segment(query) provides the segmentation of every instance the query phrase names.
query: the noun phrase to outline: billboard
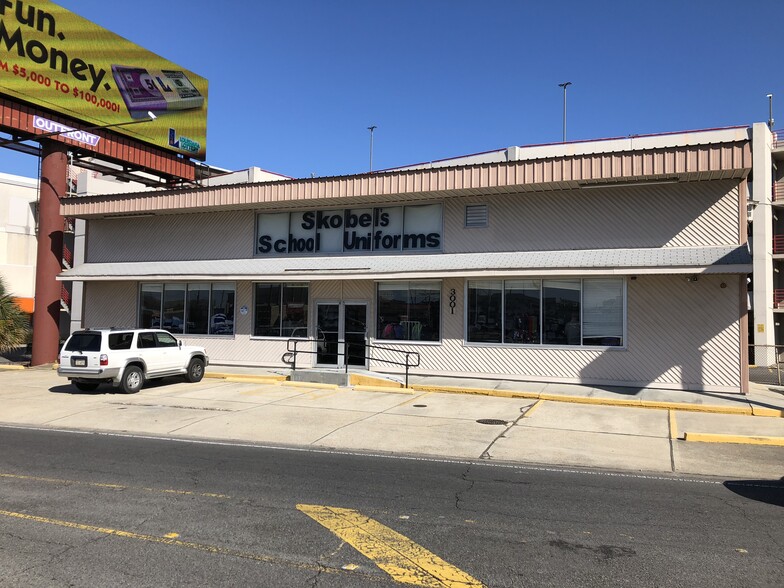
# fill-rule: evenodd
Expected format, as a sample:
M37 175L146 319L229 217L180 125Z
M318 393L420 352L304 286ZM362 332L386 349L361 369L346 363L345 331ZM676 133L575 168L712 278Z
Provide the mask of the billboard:
M111 129L149 144L200 160L206 157L207 87L206 80L47 0L0 0L0 93L50 110L93 126L119 125ZM148 113L154 113L155 119L151 121Z

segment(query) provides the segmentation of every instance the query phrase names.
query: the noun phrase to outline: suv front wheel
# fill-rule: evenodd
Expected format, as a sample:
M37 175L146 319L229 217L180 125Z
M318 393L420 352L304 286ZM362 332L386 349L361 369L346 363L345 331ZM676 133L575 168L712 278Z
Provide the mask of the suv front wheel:
M193 358L190 362L188 367L187 378L189 382L193 383L201 381L204 375L204 361L198 358Z
M144 376L142 370L136 366L128 366L125 370L122 377L121 386L124 393L129 394L138 392L142 387L144 383Z

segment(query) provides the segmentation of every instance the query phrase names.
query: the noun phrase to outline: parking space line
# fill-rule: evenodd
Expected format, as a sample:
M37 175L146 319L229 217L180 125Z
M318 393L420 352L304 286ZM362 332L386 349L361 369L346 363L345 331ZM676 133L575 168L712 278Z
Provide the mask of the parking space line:
M676 417L676 411L672 409L668 410L669 416L669 421L670 439L678 439Z
M530 417L532 413L536 410L542 405L544 404L545 400L540 399L536 401L533 405L528 408L523 415L524 418Z
M398 582L406 584L431 588L475 588L484 587L482 583L404 536L355 510L328 506L298 504L297 509L328 529L368 558Z
M16 479L67 485L80 485L101 488L127 490L139 490L149 492L193 496L197 496L220 499L230 499L231 497L227 495L216 493L193 492L193 491L171 489L127 486L118 484L102 483L73 480L51 478L12 474L0 472L0 478Z

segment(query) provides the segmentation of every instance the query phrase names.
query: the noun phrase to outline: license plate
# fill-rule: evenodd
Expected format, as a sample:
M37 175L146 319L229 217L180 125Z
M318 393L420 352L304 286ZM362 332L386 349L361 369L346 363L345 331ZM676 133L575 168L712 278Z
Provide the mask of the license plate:
M72 358L72 365L75 367L86 367L87 365L87 358Z

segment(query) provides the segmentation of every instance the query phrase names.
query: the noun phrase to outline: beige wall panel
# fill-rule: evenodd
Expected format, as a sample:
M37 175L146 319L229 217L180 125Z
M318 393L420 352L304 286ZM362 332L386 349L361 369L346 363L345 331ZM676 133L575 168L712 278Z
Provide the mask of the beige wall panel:
M635 386L651 385L664 387L726 391L738 391L741 379L739 354L741 337L737 314L740 282L733 276L701 275L696 282L687 282L685 276L642 276L627 282L627 348L610 350L518 347L464 344L463 327L465 288L463 279L447 279L442 282L442 342L437 344L397 345L392 347L420 353L422 365L413 373L513 376L522 375L532 380ZM282 357L286 350L285 340L250 338L253 309L251 283L237 283L237 308L248 306L248 315L237 315L237 334L233 337L183 336L187 341L205 346L213 364L254 365L285 368ZM136 325L137 284L133 282L119 283L87 283L84 326ZM368 300L370 304L369 329L370 343L382 343L374 339L375 287L372 280L342 285L339 281L311 283L311 313L315 312L314 302L318 300ZM370 369L392 372L399 371L395 366L374 360ZM374 349L374 357L400 361L400 355ZM301 360L301 366L311 365L312 356ZM454 313L450 305L452 289L454 293ZM311 325L315 325L315 316L311 316Z
M738 280L733 277L701 276L697 282L687 282L683 276L642 276L628 283L628 347L624 349L601 350L538 348L464 344L462 328L463 300L465 294L460 280L447 280L444 285L443 324L443 342L439 345L400 345L395 348L418 351L421 355L420 373L480 375L523 375L533 380L576 382L638 386L649 385L678 388L738 391L740 384L740 331L737 319ZM456 283L457 301L454 316L448 305L449 290ZM379 362L370 367L377 370L398 371ZM388 353L379 356L394 359L396 355Z
M444 252L451 253L526 250L549 250L729 245L738 243L738 181L716 181L710 182L588 189L540 193L527 193L446 200L444 215ZM489 226L485 228L464 228L465 204L487 203L489 207Z
M99 328L105 328L114 326L125 327L135 327L137 323L138 286L136 282L85 282L83 321L82 327Z
M725 245L738 243L738 182L733 180L597 189L589 189L446 199L444 210L444 253L463 252ZM191 259L241 259L253 257L255 230L255 213L251 211L202 213L119 219L95 219L88 223L87 262L186 260ZM464 206L470 203L489 203L489 228L464 229Z
M235 211L194 214L186 214L116 219L93 219L88 222L86 261L94 263L120 261L162 261L204 259L239 259L252 257L255 237L255 214L251 211Z

